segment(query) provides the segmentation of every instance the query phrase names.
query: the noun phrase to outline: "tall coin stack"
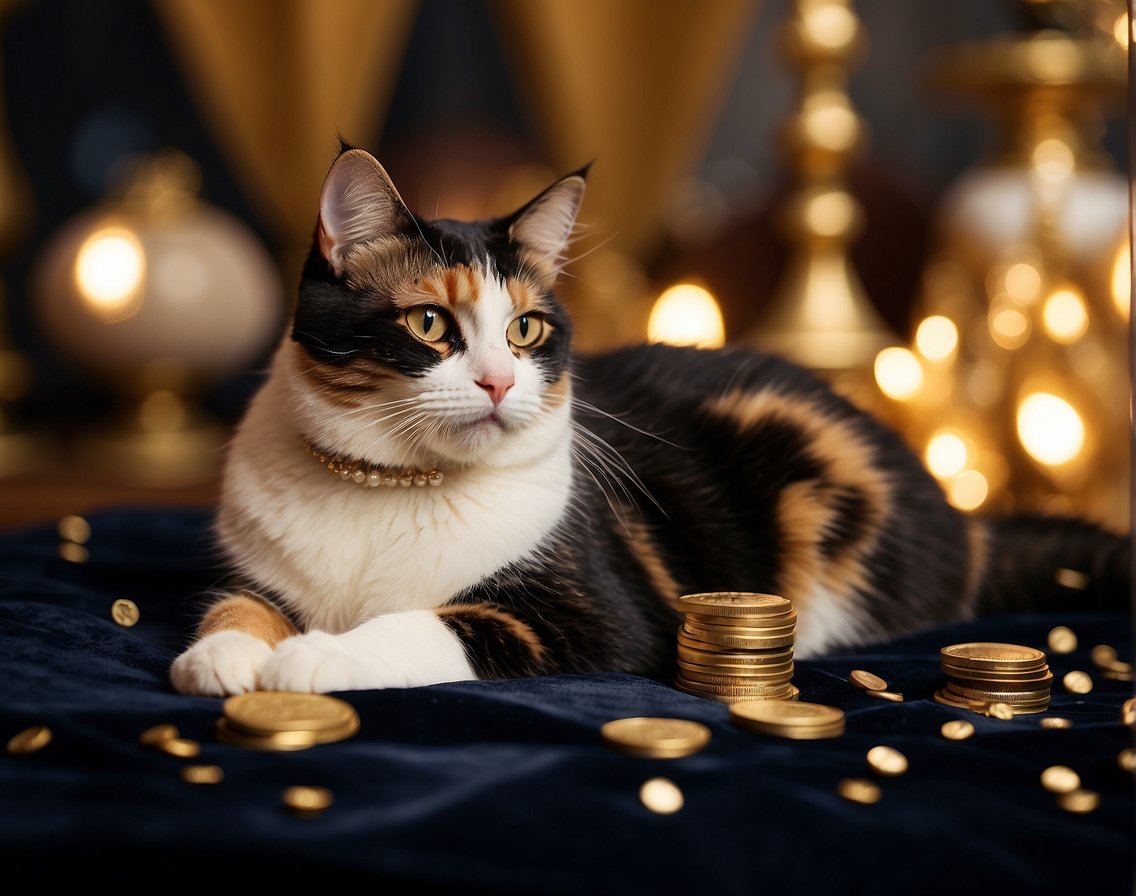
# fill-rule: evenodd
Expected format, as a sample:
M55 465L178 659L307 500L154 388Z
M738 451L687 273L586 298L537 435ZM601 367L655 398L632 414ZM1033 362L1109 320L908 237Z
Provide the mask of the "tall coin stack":
M947 679L946 686L935 693L935 700L940 703L981 713L994 704L1007 704L1015 714L1039 713L1046 710L1050 700L1053 675L1048 666L1046 654L1042 651L1028 646L991 642L976 642L947 646L940 650L940 666Z
M684 692L725 703L759 699L794 700L800 692L792 683L796 614L789 600L777 595L742 592L711 592L682 595L677 599L685 618L678 631L676 688Z

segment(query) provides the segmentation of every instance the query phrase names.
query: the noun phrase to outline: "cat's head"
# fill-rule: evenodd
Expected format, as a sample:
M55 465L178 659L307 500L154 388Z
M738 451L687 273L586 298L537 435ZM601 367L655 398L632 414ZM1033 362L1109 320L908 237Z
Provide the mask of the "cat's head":
M562 437L569 416L571 323L551 289L563 263L584 192L585 170L563 177L511 215L483 221L428 220L411 213L380 163L365 151L344 146L324 181L312 248L304 270L291 333L291 394L303 435L328 450L387 465L513 463L546 448L543 440Z

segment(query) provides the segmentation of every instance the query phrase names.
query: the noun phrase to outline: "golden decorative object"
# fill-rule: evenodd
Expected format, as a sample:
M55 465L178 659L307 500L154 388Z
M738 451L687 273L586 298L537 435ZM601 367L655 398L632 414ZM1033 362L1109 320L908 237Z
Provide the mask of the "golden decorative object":
M879 350L899 341L870 302L849 258L849 245L861 229L863 214L859 203L848 189L844 179L850 162L866 141L866 127L853 108L847 90L849 69L865 48L865 36L849 0L798 0L782 34L782 44L789 61L800 72L800 90L795 110L785 123L782 134L785 150L798 182L796 191L780 210L780 224L792 243L792 255L770 305L744 340L762 349L783 354L833 379L838 387L870 369Z
M216 473L227 430L199 404L204 391L239 373L267 348L285 311L279 274L270 256L241 221L197 197L200 176L196 163L180 152L170 150L137 160L115 194L67 222L46 246L34 273L33 287L37 310L48 335L64 355L115 391L123 400L118 419L107 427L84 435L76 446L77 462L112 479L154 485L172 485L202 480Z

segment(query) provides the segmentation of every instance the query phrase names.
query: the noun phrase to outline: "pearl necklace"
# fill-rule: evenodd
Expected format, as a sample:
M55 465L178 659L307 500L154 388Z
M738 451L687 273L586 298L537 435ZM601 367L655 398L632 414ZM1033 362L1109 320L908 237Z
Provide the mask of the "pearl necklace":
M445 475L437 469L424 470L401 468L388 468L325 453L305 440L304 445L307 451L331 472L337 474L343 481L351 481L366 488L373 488L381 486L407 488L411 487L440 486Z

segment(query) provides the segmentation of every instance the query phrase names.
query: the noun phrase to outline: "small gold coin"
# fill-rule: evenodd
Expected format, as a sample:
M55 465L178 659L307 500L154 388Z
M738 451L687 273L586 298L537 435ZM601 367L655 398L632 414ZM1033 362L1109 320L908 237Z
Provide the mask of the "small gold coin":
M843 711L838 708L815 703L780 700L742 700L730 705L730 720L740 726L764 734L794 739L817 739L841 736L845 729L845 717Z
M871 781L861 778L845 778L840 781L837 788L839 795L850 801L866 804L875 804L881 797L881 791L878 785Z
M1118 661L1118 655L1116 649L1110 645L1100 644L1093 647L1091 653L1091 658L1094 665L1103 669L1112 668Z
M66 561L77 564L85 563L89 557L88 549L82 545L71 542L64 542L59 545L58 550L59 556Z
M877 698L894 702L904 702L904 698L902 694L885 690L871 689L866 689L866 693Z
M943 737L952 740L963 740L972 736L975 731L973 724L968 721L962 720L952 720L943 724L940 730Z
M333 801L332 792L326 788L313 786L292 786L285 789L282 798L285 806L294 813L305 815L315 815L321 813L329 807Z
M1098 793L1089 790L1080 789L1058 795L1058 805L1067 811L1079 814L1085 814L1093 811L1099 806L1100 798Z
M867 690L878 691L886 691L888 684L884 679L868 671L856 669L849 674L849 680L853 685Z
M991 671L1002 670L1022 670L1038 668L1045 664L1045 655L1042 651L1027 646L997 642L972 642L943 647L940 652L941 662L965 668L979 669Z
M684 795L681 789L671 780L663 777L657 777L647 780L641 787L639 793L640 800L647 809L658 814L672 814L682 809L684 804Z
M1090 581L1089 577L1085 572L1068 568L1061 568L1056 571L1055 577L1055 581L1059 584L1065 587L1076 590L1083 590L1088 587Z
M1122 706L1121 711L1121 722L1123 725L1130 726L1136 725L1136 696L1126 700Z
M678 758L694 754L705 747L710 741L710 728L698 722L684 719L660 717L632 717L609 721L601 727L601 735L608 744L622 751L633 755L651 758Z
M746 618L757 618L776 617L789 613L792 609L791 601L781 596L761 593L735 592L709 592L682 595L678 597L680 610L709 615Z
M273 736L286 732L307 732L313 735L312 741L326 742L350 736L358 730L359 722L355 709L345 701L328 695L275 691L255 691L226 698L223 707L224 718L235 732L250 736Z
M1081 782L1078 774L1072 769L1066 766L1055 765L1047 768L1041 773L1040 780L1044 788L1057 794L1069 793L1080 788Z
M1071 720L1063 717L1045 717L1040 720L1040 726L1044 728L1057 729L1064 729L1071 728L1073 724Z
M115 622L121 626L126 627L132 627L139 621L140 615L139 609L133 601L126 599L118 599L112 604L111 611L111 615Z
M1087 694L1093 689L1093 683L1091 677L1085 672L1078 670L1067 672L1062 681L1063 686L1067 692L1078 694Z
M179 732L176 726L168 723L164 723L150 727L143 731L139 737L140 743L146 746L155 747L160 746L163 742L174 739L179 737Z
M1100 674L1104 679L1129 682L1136 680L1136 671L1131 664L1117 662L1114 667L1102 670Z
M200 755L201 748L199 743L192 740L180 738L170 738L159 742L153 745L158 749L171 755L183 758L193 758Z
M223 771L218 765L188 765L181 768L180 773L181 778L188 783L201 784L216 784L223 780Z
M11 755L27 755L41 750L51 742L53 735L51 730L46 726L40 725L27 728L12 736L7 743L7 753Z
M65 541L84 545L89 539L91 532L90 525L82 516L74 515L67 515L60 519L57 525L58 536Z
M1050 630L1048 634L1047 642L1049 649L1055 653L1064 654L1073 652L1077 646L1077 638L1074 632L1069 628L1065 626L1058 626Z
M891 777L902 775L908 770L908 761L905 755L896 749L884 745L880 745L870 749L867 754L867 761L871 768L879 774Z
M1136 749L1132 748L1125 748L1118 754L1117 763L1121 770L1129 773L1136 772Z
M1014 716L1014 708L1010 704L1003 702L995 702L989 704L986 708L986 715L1002 720L1011 720Z

